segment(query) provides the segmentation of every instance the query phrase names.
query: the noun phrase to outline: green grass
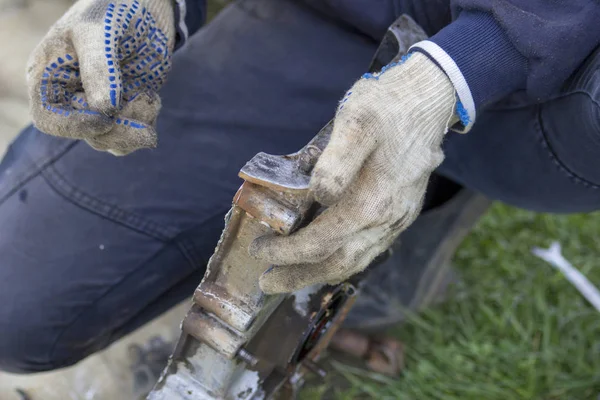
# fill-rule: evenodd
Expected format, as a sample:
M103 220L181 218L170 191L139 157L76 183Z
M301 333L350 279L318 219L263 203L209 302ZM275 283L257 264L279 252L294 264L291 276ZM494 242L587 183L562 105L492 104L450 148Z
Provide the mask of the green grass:
M565 257L594 283L600 287L600 213L563 216L537 214L498 204L493 206L460 248L453 261L462 278L460 283L452 290L448 301L411 317L409 322L392 333L406 345L406 369L399 379L390 379L337 365L337 370L347 378L351 389L336 392L337 399L468 399L548 399L596 399L600 393L600 316L562 275L548 264L532 255L531 248L535 246L547 246L556 239L562 244ZM307 389L303 398L322 398L323 388Z

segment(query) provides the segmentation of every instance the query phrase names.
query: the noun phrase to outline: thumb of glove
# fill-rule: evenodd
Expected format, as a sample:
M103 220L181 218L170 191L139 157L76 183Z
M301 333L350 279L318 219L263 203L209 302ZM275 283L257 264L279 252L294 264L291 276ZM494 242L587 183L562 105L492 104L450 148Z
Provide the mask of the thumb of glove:
M155 148L157 145L157 135L154 126L161 107L160 97L155 92L145 92L138 95L136 98L125 104L120 116L116 120L113 129L107 133L85 140L89 145L96 150L105 151L117 156L123 156L142 148Z

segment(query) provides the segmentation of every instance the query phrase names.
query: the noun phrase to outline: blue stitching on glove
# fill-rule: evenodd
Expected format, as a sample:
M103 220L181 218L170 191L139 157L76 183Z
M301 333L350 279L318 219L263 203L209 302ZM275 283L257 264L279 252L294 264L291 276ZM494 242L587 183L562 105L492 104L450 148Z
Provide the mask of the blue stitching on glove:
M402 64L408 60L413 53L408 53L410 54L403 55L398 62L388 64L383 67L380 72L372 73L366 73L362 75L361 79L374 80L378 80L381 75L390 69L394 67ZM344 107L345 104L348 100L352 93L350 90L339 103L338 107L338 111L341 111Z
M114 3L110 3L107 8L106 15L105 24L105 37L109 38L114 35L113 42L117 45L117 38L118 30L115 29L114 32L112 26L114 14L114 10L115 6ZM109 68L113 65L112 60L112 48L105 40L106 48L105 47L107 61L109 69L110 70L114 71L114 68ZM110 93L111 103L115 107L117 103L116 94L116 88L111 85L111 89ZM109 74L109 78L112 82L116 79L116 74Z
M64 58L58 57L56 62L52 62L48 68L47 66L42 76L40 89L41 95L42 107L56 114L67 117L74 113L95 115L99 115L98 112L87 109L77 110L70 106L57 107L49 104L49 98L52 93L52 103L58 102L61 92L66 103L70 101L74 94L66 89L68 81L72 79L79 78L80 74L79 71L68 66L63 67L59 67L59 64L64 66L65 62ZM72 62L74 58L68 53L63 57ZM72 66L76 68L79 64L75 61Z
M352 91L348 91L345 96L342 100L341 102L340 100L338 111L342 110L344 107L344 103L346 103L352 93Z
M399 61L394 63L391 63L383 67L380 72L374 73L367 73L363 74L362 78L365 79L370 79L379 80L379 77L384 73L390 69L394 67L402 64L405 62L411 57L412 53L408 53L410 54L403 55Z
M456 109L456 114L459 118L461 122L464 126L467 126L471 121L471 119L468 112L465 108L460 100L460 99L457 100Z
M275 265L271 265L262 275L264 276L268 274L273 271L276 267Z
M104 19L105 55L107 62L111 104L117 106L117 88L123 88L122 93L124 102L132 101L145 91L158 91L171 67L168 46L168 39L164 33L156 27L156 22L151 13L144 8L140 11L140 0L135 0L129 9L127 3L122 3L115 13L115 3L108 4ZM47 67L41 83L40 94L43 107L57 115L66 116L76 113L99 115L96 111L90 110L82 98L75 97L74 92L83 90L80 80L79 64L69 53L63 57L59 57ZM115 123L142 129L148 126L127 119L118 118ZM135 25L135 32L123 38L133 19L137 18ZM122 64L122 81L119 83L115 60ZM74 109L69 102L76 102L83 105L84 109ZM63 106L55 106L51 104L64 102ZM136 49L135 56L131 58L134 53L131 49Z

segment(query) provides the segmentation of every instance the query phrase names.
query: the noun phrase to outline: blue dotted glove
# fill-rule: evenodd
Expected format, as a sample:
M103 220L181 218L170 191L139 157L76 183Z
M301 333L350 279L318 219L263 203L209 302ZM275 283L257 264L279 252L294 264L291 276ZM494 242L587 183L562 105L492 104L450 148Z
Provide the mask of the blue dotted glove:
M156 146L157 138L154 126L160 107L159 91L170 69L170 60L175 38L174 3L170 0L80 0L53 26L31 56L28 69L28 81L32 118L36 127L46 133L63 137L86 140L94 149L112 152L116 155L124 155L141 148Z

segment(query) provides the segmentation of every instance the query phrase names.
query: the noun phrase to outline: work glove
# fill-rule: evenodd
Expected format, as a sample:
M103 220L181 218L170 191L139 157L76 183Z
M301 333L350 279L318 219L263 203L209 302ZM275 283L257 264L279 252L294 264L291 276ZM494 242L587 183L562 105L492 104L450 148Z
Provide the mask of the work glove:
M375 257L390 247L395 238L415 220L420 211L430 174L443 160L442 141L454 114L455 102L455 91L449 79L429 58L420 53L414 53L403 63L387 67L381 74L365 74L348 92L338 107L330 141L314 168L309 188L318 202L329 207L307 226L288 236L264 236L257 239L250 245L250 254L273 265L260 277L260 286L266 294L293 292L306 286L321 283L336 284L365 269Z
M174 4L172 0L79 0L50 30L31 55L27 74L32 118L35 126L45 133L62 137L85 140L95 149L123 155L144 147L156 147L157 138L154 126L161 105L158 93L170 68L170 60L175 38Z

